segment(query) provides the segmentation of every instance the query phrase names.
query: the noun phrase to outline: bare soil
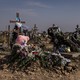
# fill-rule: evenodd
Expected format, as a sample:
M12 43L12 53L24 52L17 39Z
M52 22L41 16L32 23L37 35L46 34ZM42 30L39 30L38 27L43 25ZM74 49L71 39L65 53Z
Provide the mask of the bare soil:
M80 65L79 60L77 57L78 60L75 61L76 65L78 65L78 69L75 70L70 72L66 72L66 70L63 74L60 70L55 69L57 70L50 70L42 68L38 66L34 66L37 64L35 64L27 69L28 70L23 71L19 71L15 70L16 71L8 69L7 69L5 64L4 63L4 68L2 69L0 69L0 80L80 80L80 70L79 67L80 67L79 63ZM1 58L5 57L3 56L4 55L0 56L0 58Z

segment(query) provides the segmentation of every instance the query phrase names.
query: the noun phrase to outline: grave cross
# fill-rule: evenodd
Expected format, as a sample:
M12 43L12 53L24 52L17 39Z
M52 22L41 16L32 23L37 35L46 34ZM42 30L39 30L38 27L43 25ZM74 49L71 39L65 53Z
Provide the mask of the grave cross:
M16 20L10 20L10 23L16 23L20 25L25 24L25 21L21 21L19 15L18 11L16 14ZM21 26L18 31L18 34L21 33Z
M19 22L24 24L25 22L26 21L21 21L19 15L19 13L16 13L16 20L10 20L10 23L14 23Z

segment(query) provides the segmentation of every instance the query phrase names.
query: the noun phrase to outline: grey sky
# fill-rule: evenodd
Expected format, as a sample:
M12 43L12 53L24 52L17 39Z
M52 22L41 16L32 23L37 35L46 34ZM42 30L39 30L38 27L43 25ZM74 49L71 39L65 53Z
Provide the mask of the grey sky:
M80 24L80 0L0 0L0 30L2 30L6 28L6 26L10 25L9 24L13 27L14 23L13 25L9 23L9 20L15 20L16 15L15 17L16 12L19 12L20 14L21 20L25 20L26 21L26 25L32 27L33 27L34 24L37 24L38 28L43 31L44 30L48 28L50 26L52 26L52 24L57 24L62 30L63 31L73 31L74 29L77 24Z

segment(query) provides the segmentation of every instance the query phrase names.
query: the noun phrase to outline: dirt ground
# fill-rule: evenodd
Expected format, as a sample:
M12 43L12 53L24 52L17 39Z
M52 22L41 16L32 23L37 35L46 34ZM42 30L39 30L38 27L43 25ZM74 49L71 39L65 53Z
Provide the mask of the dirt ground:
M31 72L29 70L28 74L27 72L23 72L19 71L18 72L16 71L13 73L10 71L6 69L4 70L0 70L0 80L80 80L80 71L78 71L74 73L68 73L65 75L58 74L54 72L51 71L47 72L48 71L38 69L37 71Z
M65 72L65 75L64 73L60 73L62 72L56 69L56 71L54 70L47 70L40 67L34 66L37 68L32 69L34 68L29 67L27 70L23 71L14 71L13 69L13 71L9 69L3 68L5 69L0 69L0 80L80 80L80 69L74 70L76 71L69 72ZM1 58L3 58L3 56L0 57ZM79 60L76 61L79 62ZM4 67L6 66L5 64ZM76 64L78 64L77 62Z

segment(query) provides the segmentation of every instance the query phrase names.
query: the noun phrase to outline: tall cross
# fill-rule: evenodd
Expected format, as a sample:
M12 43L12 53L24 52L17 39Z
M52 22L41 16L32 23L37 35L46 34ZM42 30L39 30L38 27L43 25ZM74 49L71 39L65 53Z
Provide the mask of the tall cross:
M14 23L19 22L24 24L25 22L26 21L21 21L19 15L19 13L16 13L16 20L10 20L10 23Z

